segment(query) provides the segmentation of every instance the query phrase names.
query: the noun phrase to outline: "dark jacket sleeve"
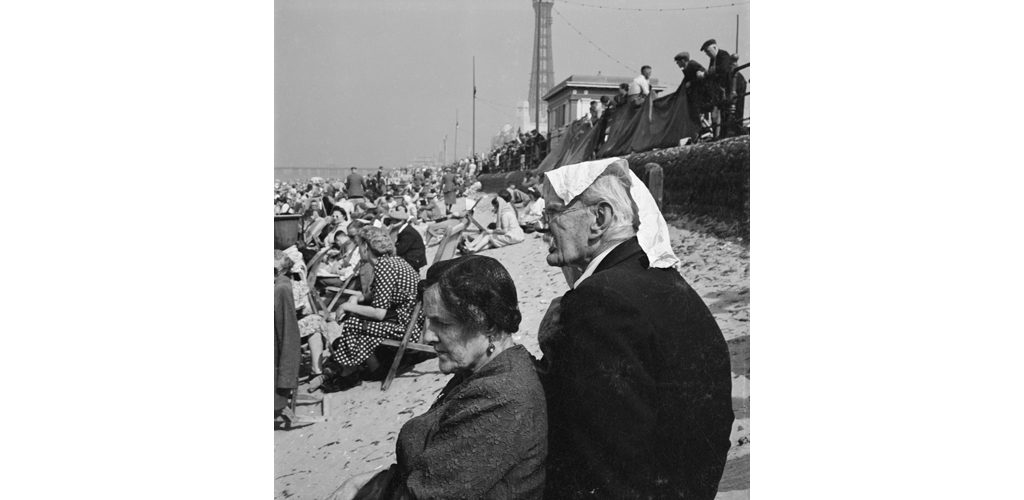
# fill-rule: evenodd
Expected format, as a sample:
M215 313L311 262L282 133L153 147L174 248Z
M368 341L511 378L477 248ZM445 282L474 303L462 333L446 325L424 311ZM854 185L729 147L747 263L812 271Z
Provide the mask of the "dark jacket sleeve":
M719 50L709 71L717 85L724 87L728 87L729 77L733 64L732 56L727 52L723 50Z
M697 72L706 72L705 68L700 63L695 60L689 60L684 69L684 83L692 82L697 79Z
M292 292L287 286L275 285L275 341L278 349L275 349L276 388L293 389L297 387L300 361L301 357L300 348L301 339L297 321Z

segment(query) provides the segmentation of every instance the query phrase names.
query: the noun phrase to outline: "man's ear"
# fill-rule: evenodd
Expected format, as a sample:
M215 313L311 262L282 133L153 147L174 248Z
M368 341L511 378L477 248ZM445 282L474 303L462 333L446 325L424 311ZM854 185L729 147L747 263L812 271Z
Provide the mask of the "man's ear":
M611 205L605 202L602 202L597 205L597 210L595 219L591 226L591 232L597 235L602 235L610 228L614 214L614 211Z

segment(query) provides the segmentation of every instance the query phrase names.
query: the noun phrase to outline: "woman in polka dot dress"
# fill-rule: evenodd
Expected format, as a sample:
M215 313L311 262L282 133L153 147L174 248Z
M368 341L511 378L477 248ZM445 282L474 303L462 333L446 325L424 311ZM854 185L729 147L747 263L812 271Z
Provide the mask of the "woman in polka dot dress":
M367 361L371 370L376 368L375 360L370 359L375 348L386 338L400 340L403 336L415 305L420 275L403 259L395 256L395 246L385 229L368 226L361 229L359 235L360 252L368 259L374 269L374 278L371 286L372 294L368 304L363 304L363 294L355 294L340 308L348 314L342 325L342 333L332 344L332 357L350 373ZM419 337L420 323L411 340L416 341Z

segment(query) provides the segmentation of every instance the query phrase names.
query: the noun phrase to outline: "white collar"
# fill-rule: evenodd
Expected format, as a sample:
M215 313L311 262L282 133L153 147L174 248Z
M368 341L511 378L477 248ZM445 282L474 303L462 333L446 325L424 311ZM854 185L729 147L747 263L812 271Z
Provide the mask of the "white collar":
M587 278L592 275L598 266L609 253L627 240L623 240L613 245L602 252L594 259L589 264L581 276L577 279L572 288L575 289Z

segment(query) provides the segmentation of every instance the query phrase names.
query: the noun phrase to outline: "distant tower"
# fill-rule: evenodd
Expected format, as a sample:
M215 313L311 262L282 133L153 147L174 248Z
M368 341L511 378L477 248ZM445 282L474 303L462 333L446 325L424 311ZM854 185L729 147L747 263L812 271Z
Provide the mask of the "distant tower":
M552 23L551 12L553 0L531 0L535 11L535 26L533 60L531 67L531 71L528 101L531 114L529 123L532 123L539 105L541 123L546 125L547 119L547 104L542 100L543 95L552 88L554 79L553 70L551 27ZM538 104L538 94L537 89L538 81L537 74L539 74L540 101ZM543 131L547 128L537 124L538 130Z

